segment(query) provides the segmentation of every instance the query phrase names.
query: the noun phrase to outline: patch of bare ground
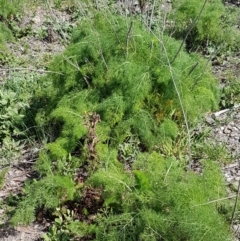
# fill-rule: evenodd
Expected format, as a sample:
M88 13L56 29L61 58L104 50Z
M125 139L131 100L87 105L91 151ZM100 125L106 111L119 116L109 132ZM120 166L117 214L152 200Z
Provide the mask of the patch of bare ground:
M207 141L214 144L220 144L226 147L229 152L231 162L227 163L222 166L222 171L225 178L228 194L234 200L239 195L240 175L240 103L234 103L233 106L225 108L217 112L208 114L206 117L206 123L211 129L210 135ZM212 65L214 74L216 75L220 82L220 89L227 88L234 78L235 83L240 83L240 51L233 56L226 57L222 59L221 63L216 60L217 59L213 60ZM235 234L235 240L240 240L240 225L239 212L238 210L234 213L231 227Z

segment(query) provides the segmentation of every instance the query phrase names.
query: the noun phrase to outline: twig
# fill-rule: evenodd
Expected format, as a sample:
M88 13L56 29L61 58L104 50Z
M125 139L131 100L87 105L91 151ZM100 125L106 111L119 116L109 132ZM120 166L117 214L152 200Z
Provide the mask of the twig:
M172 162L168 169L165 175L163 183L164 181L164 184L166 180L169 172L171 168L173 163Z
M117 181L127 187L127 190L128 188L131 192L133 190L124 182L123 181L116 178L112 176L108 176L108 177L113 179Z
M104 64L106 68L106 70L108 70L108 66L104 57L101 44L99 39L99 35L95 29L94 32L94 33L98 41L99 48L99 52L103 61Z
M177 86L173 73L172 65L171 64L167 51L163 42L152 30L149 31L153 34L154 38L155 36L158 40L160 45L161 45L167 60L167 63L169 70L172 82L173 82L174 88L176 92L179 102L181 110L183 114L183 117L186 128L187 136L187 142L188 158L189 160L187 161L188 165L190 164L191 156L191 141L190 128L189 128L187 115L184 108L180 93ZM159 53L160 55L163 53ZM163 34L163 32L161 33ZM163 35L162 36L163 39Z
M204 239L206 235L211 229L210 227L204 234L199 241L205 240Z
M151 13L150 18L149 22L150 20L149 29L151 29L153 20L153 16L155 8L156 0L154 0L153 3Z
M97 158L96 143L99 141L96 134L96 127L97 123L101 121L100 116L99 114L93 113L88 113L83 117L84 121L84 125L87 127L88 131L87 142L87 155L89 160L96 161L98 162Z
M39 158L34 158L36 159L31 159L31 161L21 161L18 163L31 164L36 164L34 162Z
M162 37L166 28L167 22L167 11L168 13L167 8L164 12L163 22L162 31L161 30ZM166 1L167 0L165 0L163 4L166 5L167 4ZM160 16L160 13L159 14Z
M180 105L183 115L184 121L186 126L187 136L188 137L187 140L188 140L187 143L188 155L189 161L188 159L188 164L190 164L191 156L191 141L190 130L189 128L187 116L182 102L181 96L179 91L174 77L171 63L168 56L167 51L163 42L159 40L162 45L163 48L167 59L169 70L174 87L177 94Z
M112 25L110 21L108 16L106 15L101 11L101 13L102 15L109 24L113 32L119 43L120 45L121 43L121 42L115 29Z
M126 42L127 54L127 58L128 56L128 50L129 40L133 25L133 20L131 20L129 29L127 35Z
M205 66L201 72L201 73L198 77L194 82L191 88L189 89L192 91L193 91L195 87L198 83L202 76L205 74L207 67L209 64L211 60L212 59L217 56L217 55L221 49L222 48L222 44L218 49L217 48L215 52L214 50L214 53L209 57L208 61L207 61Z
M239 197L240 189L240 180L239 180L237 193L234 205L234 207L231 219L231 228L233 226L233 222L236 211L237 206Z
M78 63L74 64L73 62L68 59L70 58L68 58L63 55L62 55L65 60L71 65L77 69L82 75L84 80L88 87L90 87L90 85L87 79L88 78L87 75L83 74L82 71L78 65Z
M216 118L225 113L231 111L229 110L235 109L240 107L240 104L236 105L235 105L232 107L227 109L221 110L213 114L214 117Z
M219 111L213 114L215 116L213 117L218 117L223 114L231 110L229 109L226 109Z
M173 59L170 63L170 64L174 64L173 63L176 59L182 48L187 39L188 36L196 24L196 23L200 17L203 11L208 0L205 0L203 5L199 13L192 23L189 29L178 50Z
M55 73L60 75L64 75L64 74L60 72L50 71L38 69L28 68L0 68L0 72L7 71L21 71L23 70L36 72L43 73Z
M191 74L195 69L198 65L199 63L200 62L196 62L191 69L186 77L187 78L190 74L191 76Z
M234 195L227 197L214 200L201 204L191 206L194 207L203 206L206 205L211 204L216 202L225 200L233 198L235 198L239 195Z

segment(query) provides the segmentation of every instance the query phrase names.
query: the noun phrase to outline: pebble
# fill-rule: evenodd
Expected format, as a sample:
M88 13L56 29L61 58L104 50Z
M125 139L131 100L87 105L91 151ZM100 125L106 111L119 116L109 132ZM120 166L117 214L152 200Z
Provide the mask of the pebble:
M231 133L231 129L229 127L225 127L223 131L224 134L230 134Z
M240 231L240 224L234 224L232 227L236 233L239 229Z
M209 125L212 125L216 122L215 121L211 116L207 116L206 115L205 120Z
M237 192L238 191L239 181L235 181L233 182L229 185L231 189L235 192Z
M231 163L233 164L229 164L228 167L230 168L239 167L239 164L237 163Z
M232 177L227 177L229 178L226 178L227 183L231 183L233 179Z

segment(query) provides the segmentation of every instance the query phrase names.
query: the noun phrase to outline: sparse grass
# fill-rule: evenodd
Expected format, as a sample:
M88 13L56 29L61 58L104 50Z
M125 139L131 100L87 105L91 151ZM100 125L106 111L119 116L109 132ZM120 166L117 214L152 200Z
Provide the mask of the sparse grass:
M3 168L0 172L0 191L2 189L5 183L5 176L9 169L10 168L5 167L7 168Z
M224 87L223 88L221 92L221 98L220 107L224 109L227 108L235 106L233 105L238 105L240 102L240 78L237 79L229 80L229 83Z
M230 14L229 15L230 9L225 10L222 0L215 0L210 2L206 1L200 1L194 0L190 1L184 0L179 1L173 1L173 9L174 9L172 17L173 21L175 21L174 30L172 30L177 38L184 38L187 32L191 27L193 21L197 18L200 11L204 4L204 8L201 15L189 35L186 41L187 49L191 51L199 50L204 51L204 49L210 45L215 48L221 44L221 51L224 52L231 49L233 50L237 50L239 45L240 40L240 36L239 32L234 30L234 25L235 27L237 21L236 17L237 15L235 11Z

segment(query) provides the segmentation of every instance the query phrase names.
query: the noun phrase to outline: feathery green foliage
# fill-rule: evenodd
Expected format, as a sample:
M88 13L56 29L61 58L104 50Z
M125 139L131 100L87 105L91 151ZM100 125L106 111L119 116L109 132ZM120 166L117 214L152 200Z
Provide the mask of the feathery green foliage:
M8 41L13 41L14 39L12 33L9 29L5 24L1 22L0 25L0 44L3 45Z
M134 177L129 174L119 175L119 169L110 167L106 170L100 170L93 175L88 181L93 185L102 186L104 192L103 194L106 208L111 210L107 216L100 214L98 220L98 227L96 233L96 240L193 240L231 240L231 235L227 225L219 214L215 206L220 205L220 202L204 205L203 204L216 199L222 195L226 195L224 188L224 181L220 174L221 171L218 166L208 160L204 161L204 171L202 176L196 174L192 172L186 172L180 168L178 162L170 159L165 160L158 154L154 152L150 154L141 154L133 165L133 169ZM111 172L111 176L107 174Z
M6 54L7 50L8 50L6 46L6 42L11 41L15 40L14 39L14 38L11 31L9 29L6 25L5 23L1 22L0 23L0 62L5 61Z
M222 51L230 47L236 48L239 42L239 37L230 26L225 24L224 16L226 13L222 0L214 0L212 1L207 1L204 9L200 17L195 26L191 32L187 40L187 45L188 49L196 49L200 45L205 46L210 45L222 45ZM200 1L194 0L190 1L184 0L173 1L173 7L175 11L173 18L176 24L176 37L180 37L184 38L192 23L200 12L203 5L204 1Z
M170 67L169 62L179 49L180 43L169 36L164 36L159 40L135 19L104 15L100 13L91 18L80 23L73 35L71 43L63 54L57 56L49 67L50 73L41 79L40 85L45 87L37 91L32 101L32 106L37 107L37 113L32 113L38 126L42 129L46 125L51 127L49 142L41 153L35 167L41 178L26 185L23 198L12 219L13 224L32 222L36 209L43 208L52 210L62 207L68 200L73 200L80 206L79 196L88 189L100 190L98 198L103 200L103 206L92 222L96 224L90 231L96 234L95 240L211 240L215 241L230 240L231 234L223 218L219 215L215 204L201 205L225 195L224 184L217 166L210 161L203 162L204 167L202 176L186 170L175 159L163 158L154 151L165 142L174 142L185 124L175 85L177 86L190 125L194 124L203 113L217 108L219 99L217 83L205 61L195 54L188 54L183 49ZM80 168L87 170L87 180L76 182L76 175ZM101 119L97 125L90 117L97 113ZM83 213L88 213L88 207L84 207ZM58 229L64 228L64 221ZM75 194L79 199L74 200ZM131 137L134 141L130 142Z
M41 208L43 207L47 209L53 209L59 206L61 202L68 200L72 200L74 196L75 190L75 185L73 181L67 176L48 175L48 176L38 181L34 180L32 183L26 183L24 188L24 192L28 196L20 202L19 207L13 217L11 221L15 225L19 223L25 224L34 221L35 217L35 212L37 208Z
M58 126L57 139L54 143L48 145L50 151L58 158L65 156L75 148L77 141L83 137L86 133L82 118L85 112L95 112L100 114L101 120L98 129L100 140L104 131L105 138L113 145L121 143L130 134L136 134L144 145L151 148L158 143L161 135L175 139L177 135L177 126L172 120L182 123L183 119L179 103L168 68L168 58L172 59L180 44L170 37L164 36L162 41L168 51L168 57L162 50L161 43L135 20L129 36L128 32L131 22L120 17L112 17L108 20L99 14L94 19L82 22L73 35L72 42L65 52L57 57L49 69L62 74L49 74L43 81L49 83L48 87L40 97L47 103L37 117L39 125L45 121L40 117L45 115L48 123ZM202 113L217 108L219 96L215 80L209 70L205 70L205 62L196 55L189 55L183 51L172 67L173 76L179 90L189 120L193 124ZM190 71L194 64L198 64L194 71ZM164 130L165 126L170 130Z
M0 0L0 18L3 19L8 19L12 17L13 17L13 15L17 13L17 11L21 10L22 5L24 2L24 0L10 0L12 1L4 0Z
M5 176L9 169L10 168L3 168L0 172L0 191L2 189L5 183Z
M15 40L12 33L8 26L10 21L11 21L16 14L18 12L22 10L22 5L23 7L24 0L15 0L11 1L5 0L0 0L0 46L0 61L4 61L6 51L7 47L6 46L6 42Z

